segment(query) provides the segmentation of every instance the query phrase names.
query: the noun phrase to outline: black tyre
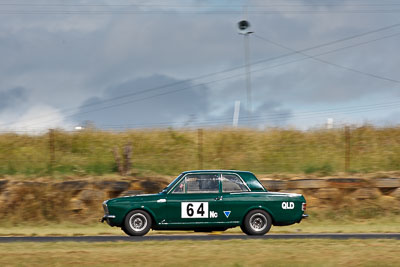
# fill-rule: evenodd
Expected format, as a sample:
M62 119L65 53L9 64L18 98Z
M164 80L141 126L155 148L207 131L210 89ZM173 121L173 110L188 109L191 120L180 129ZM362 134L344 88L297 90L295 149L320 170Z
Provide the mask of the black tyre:
M130 235L129 232L128 233L124 225L121 227L121 229L125 234Z
M142 236L148 233L152 225L152 220L150 216L147 212L140 210L135 210L128 213L124 221L124 225L120 228L128 235L133 236Z
M240 226L240 227L243 233L247 234L248 236L248 233L246 229L243 224L241 225Z
M245 216L242 227L243 232L247 234L248 235L263 235L267 233L270 229L271 228L272 220L271 216L266 212L263 210L252 210Z

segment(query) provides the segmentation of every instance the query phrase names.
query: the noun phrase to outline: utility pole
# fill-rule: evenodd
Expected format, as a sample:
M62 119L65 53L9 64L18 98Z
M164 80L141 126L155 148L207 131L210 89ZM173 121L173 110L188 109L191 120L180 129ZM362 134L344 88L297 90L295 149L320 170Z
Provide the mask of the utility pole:
M248 115L251 116L252 114L252 96L251 79L251 75L250 56L250 45L249 34L253 32L249 32L244 35L245 56L245 62L246 68L245 66L246 72L246 91L247 101Z
M234 107L234 111L233 118L232 126L236 128L238 125L239 116L240 110L240 101L235 101Z
M251 79L251 75L250 54L250 34L254 33L255 32L249 30L250 26L250 23L246 20L242 20L238 22L239 34L243 35L244 37L245 62L246 82L246 88L247 106L247 110L248 116L252 116L252 96Z

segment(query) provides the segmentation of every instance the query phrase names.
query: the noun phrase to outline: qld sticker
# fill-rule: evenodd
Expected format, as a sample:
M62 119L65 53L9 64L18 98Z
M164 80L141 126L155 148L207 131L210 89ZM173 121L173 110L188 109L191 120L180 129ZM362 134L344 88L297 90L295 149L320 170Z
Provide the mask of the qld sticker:
M208 218L209 210L208 206L208 202L181 202L181 218Z
M294 209L294 202L282 202L282 209Z

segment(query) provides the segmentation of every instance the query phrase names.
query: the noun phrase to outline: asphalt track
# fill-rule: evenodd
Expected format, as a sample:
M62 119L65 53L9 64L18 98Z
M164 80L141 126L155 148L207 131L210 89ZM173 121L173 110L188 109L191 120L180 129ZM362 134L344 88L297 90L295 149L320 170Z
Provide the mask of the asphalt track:
M350 239L395 239L400 240L400 233L367 233L345 234L335 234L337 233L327 234L269 234L262 236L251 236L236 234L237 235L228 234L224 235L224 234L217 235L213 234L183 235L150 235L142 237L118 236L46 236L38 237L40 236L30 237L0 237L0 243L21 242L114 242L119 241L132 242L155 241L168 241L187 240L200 241L223 240L249 240L260 239L264 240L289 239L333 239L337 240Z

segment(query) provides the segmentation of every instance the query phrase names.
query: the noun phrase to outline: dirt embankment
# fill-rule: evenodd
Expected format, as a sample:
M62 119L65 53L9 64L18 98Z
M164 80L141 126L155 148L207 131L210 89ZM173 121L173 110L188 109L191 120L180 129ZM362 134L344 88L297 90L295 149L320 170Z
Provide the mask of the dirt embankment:
M333 210L344 209L356 211L362 210L367 213L373 212L374 210L381 214L385 212L396 213L400 211L400 178L375 178L371 179L355 178L322 178L282 180L265 178L260 180L266 188L272 191L302 193L306 198L308 208L312 210L329 209ZM368 216L374 216L372 213Z
M0 180L0 193L1 217L5 220L13 222L42 220L49 221L77 221L82 223L92 221L101 217L103 212L101 205L102 201L114 197L147 193L160 192L168 183L167 179L158 177L136 178L130 177L118 179L73 179L62 181L18 181L4 179ZM301 193L305 195L308 205L308 210L317 214L320 210L340 212L356 216L374 216L381 215L386 212L400 214L400 178L376 178L372 179L354 178L330 178L294 179L290 180L262 178L260 180L269 191L292 192ZM353 210L359 212L353 214Z
M118 180L113 179L107 180L86 179L74 180L72 179L59 182L45 181L15 181L4 179L0 180L0 201L2 218L6 220L18 222L22 220L27 221L39 220L56 221L69 220L86 222L98 218L102 215L102 202L107 199L120 196L133 195L143 193L152 193L161 191L168 183L164 178L149 177L151 178L125 178Z

